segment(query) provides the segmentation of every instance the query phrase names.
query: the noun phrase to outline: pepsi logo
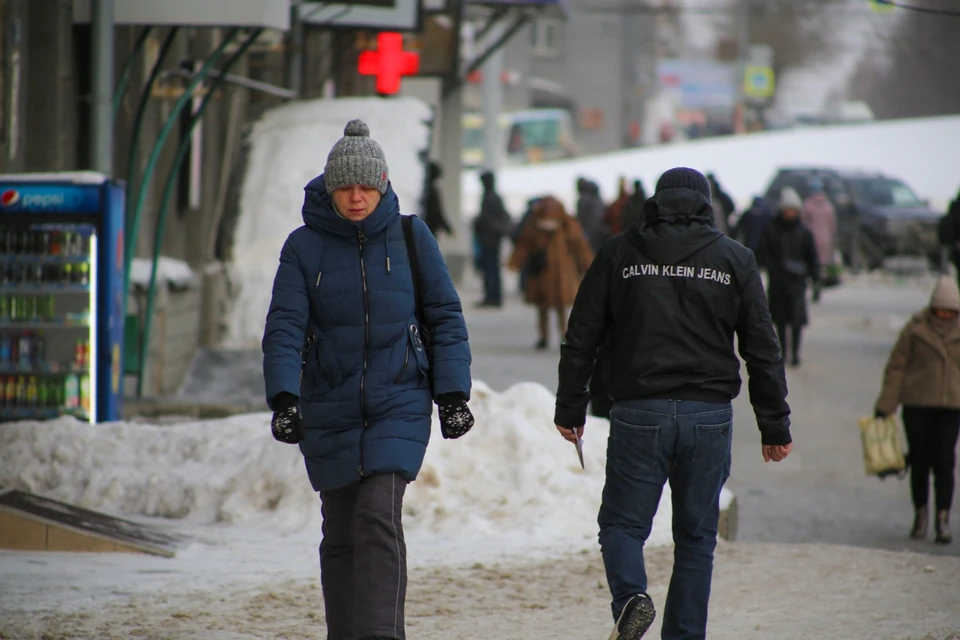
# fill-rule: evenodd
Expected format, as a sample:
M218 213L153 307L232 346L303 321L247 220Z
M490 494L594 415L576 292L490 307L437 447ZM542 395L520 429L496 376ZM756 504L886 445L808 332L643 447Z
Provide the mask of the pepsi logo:
M18 203L20 199L20 193L12 188L3 192L0 196L0 206L5 207L10 207Z

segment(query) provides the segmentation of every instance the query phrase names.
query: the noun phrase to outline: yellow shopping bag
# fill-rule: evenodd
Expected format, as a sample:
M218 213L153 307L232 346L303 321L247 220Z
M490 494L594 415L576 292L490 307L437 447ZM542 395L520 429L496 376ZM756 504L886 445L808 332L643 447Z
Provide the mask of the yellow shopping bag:
M887 475L903 472L906 466L904 454L899 435L899 426L897 420L893 415L885 418L865 417L859 420L864 459L865 470L867 475L878 475L882 478Z

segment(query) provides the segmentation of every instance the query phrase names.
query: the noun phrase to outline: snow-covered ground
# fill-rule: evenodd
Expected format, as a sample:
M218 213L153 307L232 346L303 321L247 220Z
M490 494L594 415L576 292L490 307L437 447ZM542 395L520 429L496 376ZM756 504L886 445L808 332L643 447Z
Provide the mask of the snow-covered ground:
M507 167L498 172L498 189L512 215L521 216L528 199L546 194L559 198L572 212L576 199L575 184L578 177L584 176L597 182L606 201L615 198L619 176L641 179L649 194L663 171L676 166L689 166L705 172L714 172L721 184L741 207L747 205L755 195L762 195L779 166L823 166L844 169L876 170L903 180L938 210L945 210L947 203L956 195L960 182L955 166L960 146L960 116L944 117L801 129L705 139L542 164ZM469 219L475 216L479 206L481 189L477 171L462 173L462 214Z
M81 506L148 521L189 539L173 560L135 555L79 555L0 552L2 604L12 609L84 606L112 596L181 590L186 583L197 589L235 588L270 575L287 578L316 575L316 547L320 537L320 502L308 483L299 449L273 441L269 429L269 414L250 414L219 420L161 425L127 422L92 425L67 418L45 423L27 422L5 425L0 432L0 486L18 487ZM512 556L546 557L560 549L584 549L596 545L596 518L604 475L607 421L589 418L585 435L585 470L580 469L574 448L558 436L552 424L554 397L546 388L534 383L518 384L501 394L478 382L470 405L478 421L472 433L457 441L442 440L436 418L432 440L420 478L409 487L404 503L404 519L412 565L468 563ZM650 545L668 544L671 510L667 488L655 521Z
M419 213L425 170L419 155L429 147L432 113L430 106L415 98L405 97L396 99L366 98L323 99L290 103L268 111L254 126L249 138L250 150L240 201L240 214L234 240L234 260L230 268L231 279L239 288L228 330L228 341L231 346L244 347L259 344L281 248L288 234L302 224L303 189L309 181L323 172L329 150L342 137L345 123L359 117L369 125L372 138L382 146L387 161L392 185L398 196L402 213Z

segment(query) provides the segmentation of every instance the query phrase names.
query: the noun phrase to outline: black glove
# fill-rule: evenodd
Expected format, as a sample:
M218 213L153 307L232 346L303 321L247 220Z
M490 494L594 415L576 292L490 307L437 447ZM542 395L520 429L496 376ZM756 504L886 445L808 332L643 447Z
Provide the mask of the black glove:
M437 403L442 435L445 439L456 439L467 433L472 427L475 421L464 396L459 393L445 393L436 398Z
M290 444L296 444L304 438L302 419L299 410L299 398L287 392L282 392L273 398L274 413L271 423L271 428L273 436L277 441Z

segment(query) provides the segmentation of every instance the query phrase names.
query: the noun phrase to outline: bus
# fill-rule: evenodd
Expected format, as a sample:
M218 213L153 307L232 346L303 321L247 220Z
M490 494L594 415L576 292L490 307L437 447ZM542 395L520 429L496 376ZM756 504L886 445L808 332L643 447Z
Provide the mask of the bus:
M499 121L501 136L501 152L500 165L525 164L568 158L579 155L573 136L572 119L569 112L563 109L530 109L500 115ZM462 120L463 133L462 166L466 168L482 168L485 164L484 141L484 116L478 113L465 113Z

